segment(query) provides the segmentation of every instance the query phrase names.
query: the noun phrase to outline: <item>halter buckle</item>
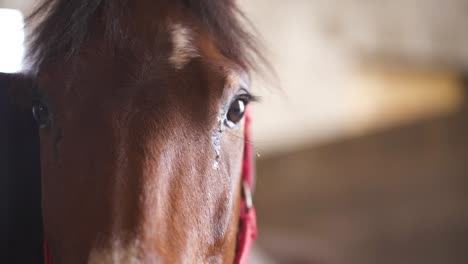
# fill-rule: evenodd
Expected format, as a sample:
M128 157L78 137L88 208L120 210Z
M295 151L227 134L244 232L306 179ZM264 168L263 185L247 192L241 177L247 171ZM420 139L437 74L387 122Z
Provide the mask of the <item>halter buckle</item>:
M245 200L246 204L246 207L247 211L251 209L253 205L252 194L250 187L246 180L243 180L242 185L243 196Z

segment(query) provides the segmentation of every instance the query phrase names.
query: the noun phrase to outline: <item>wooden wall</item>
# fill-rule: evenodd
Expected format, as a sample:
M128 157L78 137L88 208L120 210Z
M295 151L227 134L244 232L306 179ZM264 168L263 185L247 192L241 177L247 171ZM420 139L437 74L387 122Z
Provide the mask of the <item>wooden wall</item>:
M301 150L260 158L257 165L258 177L255 199L260 227L259 245L281 263L380 264L410 263L415 264L435 264L468 263L468 109L465 96L465 105L454 113L375 132L366 135L308 147L304 146Z

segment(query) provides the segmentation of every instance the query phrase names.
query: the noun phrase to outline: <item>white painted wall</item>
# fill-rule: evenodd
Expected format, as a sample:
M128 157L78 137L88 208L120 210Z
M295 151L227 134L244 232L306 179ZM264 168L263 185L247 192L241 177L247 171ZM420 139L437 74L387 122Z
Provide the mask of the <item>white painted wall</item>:
M444 73L451 71L448 66L463 68L468 61L468 35L464 26L468 24L466 1L455 0L439 1L411 0L289 0L239 0L248 15L262 35L271 54L270 58L277 70L282 90L278 91L261 82L254 83L264 99L261 105L255 106L254 140L260 154L291 149L325 140L329 140L380 126L387 120L393 124L424 118L431 114L450 111L458 101L459 91L452 85L454 77ZM367 69L363 70L362 65L373 61L376 65L391 62L396 65L397 71L389 71L387 76L381 73L374 74ZM384 83L399 78L397 90ZM409 92L406 97L397 95L412 88L419 93ZM428 94L423 88L426 84L434 84ZM408 109L409 118L400 109ZM398 112L399 116L387 111ZM420 100L428 101L420 105ZM434 78L439 81L430 82Z

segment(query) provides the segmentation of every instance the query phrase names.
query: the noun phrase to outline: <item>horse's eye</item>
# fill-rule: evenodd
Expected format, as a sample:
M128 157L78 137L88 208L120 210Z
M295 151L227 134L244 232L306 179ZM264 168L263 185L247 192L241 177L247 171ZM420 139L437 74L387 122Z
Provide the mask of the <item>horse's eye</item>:
M242 119L245 113L246 105L247 107L248 100L242 98L238 98L231 104L226 117L226 125L231 128L236 126Z
M49 126L50 122L50 116L49 111L46 105L42 102L38 101L33 104L32 111L33 116L37 123L40 128L45 128Z

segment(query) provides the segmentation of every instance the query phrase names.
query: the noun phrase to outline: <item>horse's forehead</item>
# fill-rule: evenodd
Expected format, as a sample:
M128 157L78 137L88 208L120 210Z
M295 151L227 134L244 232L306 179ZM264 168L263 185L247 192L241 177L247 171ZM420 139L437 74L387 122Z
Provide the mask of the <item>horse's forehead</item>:
M184 20L181 22L174 22L168 25L169 39L172 48L169 52L168 59L170 64L174 69L179 70L185 67L192 59L200 58L209 65L215 66L214 68L221 69L222 73L226 78L229 74L233 76L242 72L244 72L241 67L228 58L223 55L219 48L215 43L210 33L200 29L200 25L194 21L188 20Z

